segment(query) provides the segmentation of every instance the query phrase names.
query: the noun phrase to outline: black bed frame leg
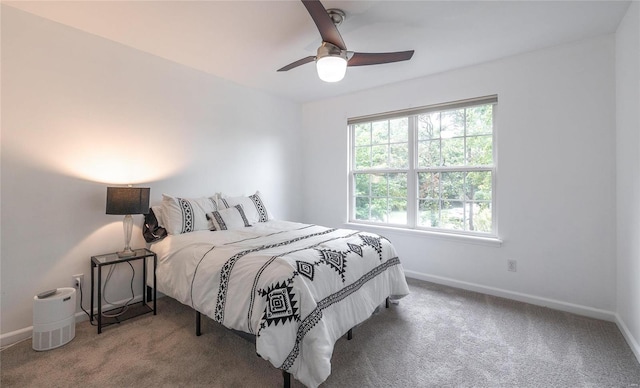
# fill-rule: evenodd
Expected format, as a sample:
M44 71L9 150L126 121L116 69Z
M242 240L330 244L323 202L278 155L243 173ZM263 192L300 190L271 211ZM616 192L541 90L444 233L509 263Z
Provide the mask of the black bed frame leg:
M353 329L349 329L349 331L347 333L347 340L352 340L353 336Z
M385 307L388 308L390 307L390 297L387 297L385 301Z
M284 388L290 388L291 384L291 375L290 373L283 370L282 372L283 376L283 384Z
M196 336L200 336L202 334L201 331L201 313L197 311L196 312Z

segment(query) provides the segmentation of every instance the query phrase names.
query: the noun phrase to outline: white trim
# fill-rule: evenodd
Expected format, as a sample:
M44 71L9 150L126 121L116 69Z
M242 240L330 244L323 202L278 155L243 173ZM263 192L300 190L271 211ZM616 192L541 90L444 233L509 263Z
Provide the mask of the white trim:
M399 116L409 116L444 110L449 110L498 103L498 94L447 102L429 105L416 108L412 108L381 113L351 118L348 119L348 125L372 121L378 121L395 118Z
M404 270L407 277L467 290L523 302L589 317L614 322L618 327L639 363L640 363L640 345L637 340L630 331L619 314L609 311L571 303L506 290L493 287L484 286L479 284L460 281L449 278L431 275L409 270Z
M405 275L408 277L462 289L518 301L571 313L612 322L617 322L616 315L614 312L561 301L507 290L468 282L460 281L454 279L426 274L409 270L405 270Z
M494 237L482 237L474 235L469 235L458 233L449 233L423 230L419 229L409 229L401 227L394 227L387 225L378 225L350 222L346 222L343 227L350 229L371 230L372 232L381 234L392 233L405 236L409 236L428 237L438 239L447 240L451 242L457 242L496 247L501 247L503 242L502 240Z
M615 321L618 327L622 333L625 339L629 345L639 363L640 363L640 345L634 337L618 313L616 313L615 316L616 320Z
M32 337L33 325L25 328L20 329L0 335L0 347L8 346ZM81 311L75 313L75 321L77 323L89 320L89 318L85 312L81 310ZM129 298L127 298L120 301L115 302L112 304L106 304L102 306L103 312L122 304L126 303ZM142 294L136 296L130 303L136 303L142 301ZM94 308L94 313L97 313L97 307Z
M32 334L33 326L28 327L24 328L7 333L0 335L0 347L3 347L14 344L21 341L26 339L31 338Z
M24 328L0 335L0 347L4 348L6 346L12 345L32 337L33 325L28 327ZM90 318L82 311L74 313L76 323L86 321Z

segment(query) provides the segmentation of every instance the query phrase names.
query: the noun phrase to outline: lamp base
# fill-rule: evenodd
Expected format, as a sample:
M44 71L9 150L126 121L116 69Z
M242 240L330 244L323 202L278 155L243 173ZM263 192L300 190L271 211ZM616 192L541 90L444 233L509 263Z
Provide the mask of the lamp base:
M135 256L135 252L130 247L131 236L133 225L133 219L131 215L126 215L123 220L123 226L125 245L123 251L117 252L118 258L123 258Z
M135 256L135 251L134 251L129 248L128 250L126 249L117 253L117 254L119 258L123 258L128 257Z

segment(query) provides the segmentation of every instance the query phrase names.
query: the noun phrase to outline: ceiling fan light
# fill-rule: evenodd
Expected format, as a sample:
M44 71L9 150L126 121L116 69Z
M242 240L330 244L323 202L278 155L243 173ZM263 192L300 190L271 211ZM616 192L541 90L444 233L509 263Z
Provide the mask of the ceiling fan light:
M326 82L336 82L341 81L344 77L346 72L347 64L347 60L341 56L326 56L321 58L317 59L316 64L318 75L320 79Z

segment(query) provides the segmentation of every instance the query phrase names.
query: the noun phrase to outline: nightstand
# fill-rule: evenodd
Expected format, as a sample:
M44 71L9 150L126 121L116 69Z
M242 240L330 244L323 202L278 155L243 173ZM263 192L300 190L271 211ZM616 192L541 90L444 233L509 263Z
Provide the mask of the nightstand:
M149 249L144 248L134 250L135 255L127 257L119 257L117 253L112 253L94 256L91 257L91 308L90 321L97 319L97 325L98 335L102 332L103 327L151 312L155 315L157 314L156 301L156 279L157 255ZM120 263L136 261L137 260L143 260L143 276L142 301L130 304L126 312L120 316L114 317L109 317L103 316L102 305L102 267L113 265ZM153 306L148 305L151 300L151 295L148 295L145 289L147 284L147 260L153 257ZM94 274L97 268L97 314L94 314Z

